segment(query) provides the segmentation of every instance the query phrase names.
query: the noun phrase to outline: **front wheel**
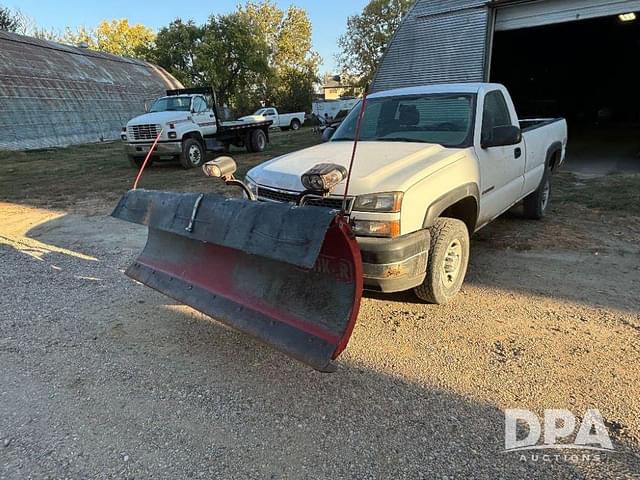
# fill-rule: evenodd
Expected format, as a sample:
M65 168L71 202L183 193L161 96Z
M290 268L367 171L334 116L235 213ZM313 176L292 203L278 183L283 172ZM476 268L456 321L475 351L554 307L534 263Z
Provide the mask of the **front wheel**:
M470 243L468 230L465 224L460 220L451 218L439 218L431 229L431 240L427 270L425 279L422 284L414 289L415 294L422 300L436 304L444 304L449 302L459 291L465 278L468 264Z
M197 139L189 138L183 141L182 152L180 156L180 162L183 168L188 169L201 166L205 159L205 152L201 143Z

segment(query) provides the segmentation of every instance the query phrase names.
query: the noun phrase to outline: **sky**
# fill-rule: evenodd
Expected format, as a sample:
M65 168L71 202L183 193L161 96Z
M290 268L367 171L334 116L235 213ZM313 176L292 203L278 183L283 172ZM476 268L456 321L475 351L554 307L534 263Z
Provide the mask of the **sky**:
M63 30L65 26L75 27L82 25L89 27L95 26L103 19L129 18L130 23L142 23L156 30L166 25L179 15L183 20L192 19L199 24L204 23L210 14L227 13L234 10L239 0L180 1L172 0L53 0L0 0L3 5L19 9L37 22L38 26L48 29ZM313 25L313 42L315 50L322 56L323 62L320 69L321 73L335 71L336 65L334 55L338 52L337 39L345 31L347 17L360 12L368 2L364 0L275 0L283 10L292 4L306 9Z

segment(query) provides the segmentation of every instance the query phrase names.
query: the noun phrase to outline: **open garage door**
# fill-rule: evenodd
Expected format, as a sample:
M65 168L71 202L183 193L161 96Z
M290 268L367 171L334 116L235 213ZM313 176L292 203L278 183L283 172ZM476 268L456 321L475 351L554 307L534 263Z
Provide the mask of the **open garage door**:
M549 1L518 5L496 11L496 31L494 36L490 79L506 85L511 92L521 117L562 116L568 118L570 135L567 166L577 171L598 174L620 171L640 171L640 96L638 90L636 58L640 58L640 2L599 2L587 1ZM550 8L547 19L540 9L534 17L533 10L544 7ZM585 9L561 10L559 6L567 7L579 4ZM619 14L634 12L633 4L638 6L634 14L620 18ZM532 24L536 25L511 30L517 25L522 26ZM594 17L595 12L602 12L602 16ZM561 22L562 15L570 21ZM576 21L578 12L583 20ZM612 8L606 11L605 4Z
M545 0L509 5L497 9L496 14L495 31L511 30L597 18L625 13L640 9L640 0Z
M397 88L442 83L476 82L485 80L489 24L489 11L486 0L447 0L436 2L429 0L422 0L417 2L400 25L381 62L371 88L372 92Z

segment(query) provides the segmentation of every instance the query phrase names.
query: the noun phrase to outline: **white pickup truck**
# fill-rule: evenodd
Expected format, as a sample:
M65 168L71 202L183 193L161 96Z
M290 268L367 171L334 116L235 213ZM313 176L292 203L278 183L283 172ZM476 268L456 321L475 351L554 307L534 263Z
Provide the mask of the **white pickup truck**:
M183 168L193 168L202 165L206 159L206 151L228 151L231 145L246 148L248 152L262 152L269 141L269 128L273 122L265 119L248 122L222 122L216 106L212 89L208 87L168 90L167 95L156 100L147 113L130 120L122 130L121 139L124 143L127 156L132 167L140 167L158 135L160 135L151 158L178 158Z
M567 142L567 125L564 119L519 120L511 98L505 87L499 84L478 83L474 84L451 84L406 88L372 94L368 97L348 197L348 215L362 252L365 288L385 292L403 291L413 288L419 298L437 304L445 303L454 297L463 283L467 268L471 235L519 202L523 201L525 216L534 219L541 219L549 209L552 173L564 160ZM303 190L300 175L318 163L332 163L348 167L360 108L356 106L326 143L276 158L251 169L244 180L260 201L295 202ZM340 209L345 186L343 181L329 197L305 197L305 204Z
M238 119L239 121L252 122L270 120L273 122L271 127L279 127L282 131L293 130L298 130L304 123L306 114L304 112L288 113L279 113L278 110L272 107L266 107L258 110L252 115L242 117Z

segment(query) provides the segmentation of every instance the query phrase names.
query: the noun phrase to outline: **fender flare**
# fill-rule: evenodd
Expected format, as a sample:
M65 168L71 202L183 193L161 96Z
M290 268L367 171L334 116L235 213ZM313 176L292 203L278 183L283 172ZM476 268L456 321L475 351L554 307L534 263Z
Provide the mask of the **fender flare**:
M547 150L545 162L546 163L544 164L553 169L558 166L556 165L555 164L552 168L551 166L551 162L554 155L558 152L562 152L563 145L561 141L557 141L553 143L552 143ZM560 161L562 160L561 158Z
M473 197L476 203L476 217L473 222L477 224L477 216L479 212L479 189L477 183L468 183L453 189L437 199L428 206L423 223L423 228L430 228L435 222L438 217L448 208L464 198Z
M185 139L190 138L195 138L199 141L204 145L204 139L201 132L197 130L190 130L188 131L183 133L181 137L181 141L184 142Z

